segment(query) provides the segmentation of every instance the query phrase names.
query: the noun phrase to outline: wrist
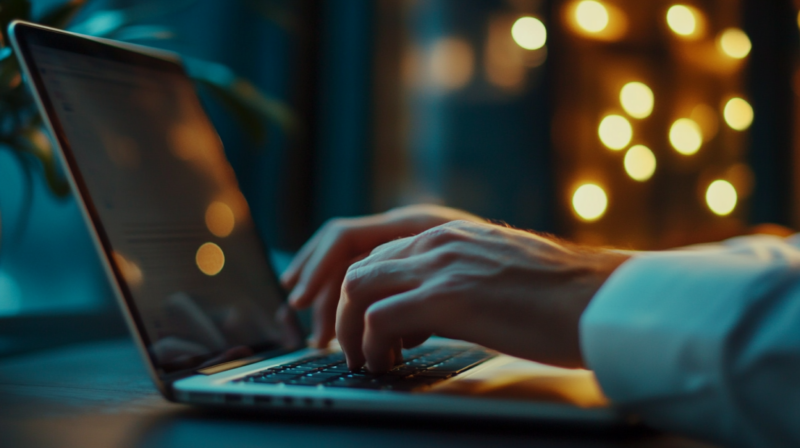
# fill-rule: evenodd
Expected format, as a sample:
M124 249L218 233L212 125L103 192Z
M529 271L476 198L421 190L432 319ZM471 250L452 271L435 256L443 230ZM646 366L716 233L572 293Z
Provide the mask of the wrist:
M578 364L582 368L587 368L587 363L581 350L580 335L580 321L584 313L601 288L616 270L633 256L633 253L623 251L609 250L598 250L588 257L591 261L592 266L590 278L587 283L584 293L578 300L578 305L576 308L578 312L574 321L574 332L577 351Z

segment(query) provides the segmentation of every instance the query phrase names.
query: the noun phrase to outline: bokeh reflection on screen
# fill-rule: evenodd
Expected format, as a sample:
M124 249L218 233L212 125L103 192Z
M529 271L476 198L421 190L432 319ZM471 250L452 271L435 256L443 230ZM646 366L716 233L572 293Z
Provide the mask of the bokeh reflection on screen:
M132 296L150 342L149 350L161 367L170 370L207 365L252 354L252 348L287 348L299 345L290 314L283 308L278 287L270 273L262 244L255 232L246 201L241 194L218 137L202 109L190 82L178 73L147 68L34 46L34 57L74 157L113 250L111 258Z

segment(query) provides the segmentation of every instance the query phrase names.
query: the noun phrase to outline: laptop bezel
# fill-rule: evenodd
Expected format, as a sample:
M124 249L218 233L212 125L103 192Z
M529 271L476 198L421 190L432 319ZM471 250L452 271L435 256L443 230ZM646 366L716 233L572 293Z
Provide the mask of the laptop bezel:
M29 82L30 91L35 100L45 126L55 138L54 144L58 147L57 156L66 169L65 174L73 192L78 193L76 200L86 222L105 271L138 349L145 360L150 375L160 392L168 399L175 400L170 385L175 381L197 374L199 366L167 372L157 369L158 362L147 348L150 344L143 321L136 310L135 302L122 273L112 261L112 246L71 149L70 145L40 76L30 50L28 33L41 33L37 38L54 39L47 43L58 42L46 47L83 54L88 52L75 51L70 45L94 47L110 54L124 55L123 59L187 77L178 55L170 52L132 45L55 29L23 21L13 21L8 27L8 34L24 75ZM229 359L223 364L235 361L241 366L251 360L255 362L295 351L291 350L274 350L261 354L263 347L252 346L253 351L260 354L252 357ZM280 285L270 258L266 242L257 235L265 254L268 272L277 287L280 299L286 304L287 293ZM298 336L304 341L301 327L297 324ZM102 57L89 52L91 56Z

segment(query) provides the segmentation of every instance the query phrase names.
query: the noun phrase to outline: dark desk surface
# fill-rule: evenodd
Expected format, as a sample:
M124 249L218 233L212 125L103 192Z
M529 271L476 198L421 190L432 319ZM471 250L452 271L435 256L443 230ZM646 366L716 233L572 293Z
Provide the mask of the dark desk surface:
M598 447L617 446L699 448L708 446L673 436L642 431L607 434L585 432L578 428L546 431L541 428L497 428L468 425L412 422L368 421L344 418L331 422L319 417L281 417L258 415L234 415L218 411L214 412L168 403L158 395L148 378L131 341L117 340L75 346L6 359L0 362L0 447L106 447L216 447L353 447L371 444L382 447L450 446L467 447L487 446Z

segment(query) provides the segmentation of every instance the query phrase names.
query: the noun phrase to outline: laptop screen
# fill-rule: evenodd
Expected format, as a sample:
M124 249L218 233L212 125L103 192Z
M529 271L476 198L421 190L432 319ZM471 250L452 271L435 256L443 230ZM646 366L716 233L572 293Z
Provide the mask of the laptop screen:
M158 373L167 373L203 367L273 349L295 349L302 343L291 313L286 310L282 296L232 169L225 157L222 144L202 108L192 84L177 64L91 41L62 35L55 46L43 39L27 38L27 52L44 102L61 141L65 154L128 306Z

